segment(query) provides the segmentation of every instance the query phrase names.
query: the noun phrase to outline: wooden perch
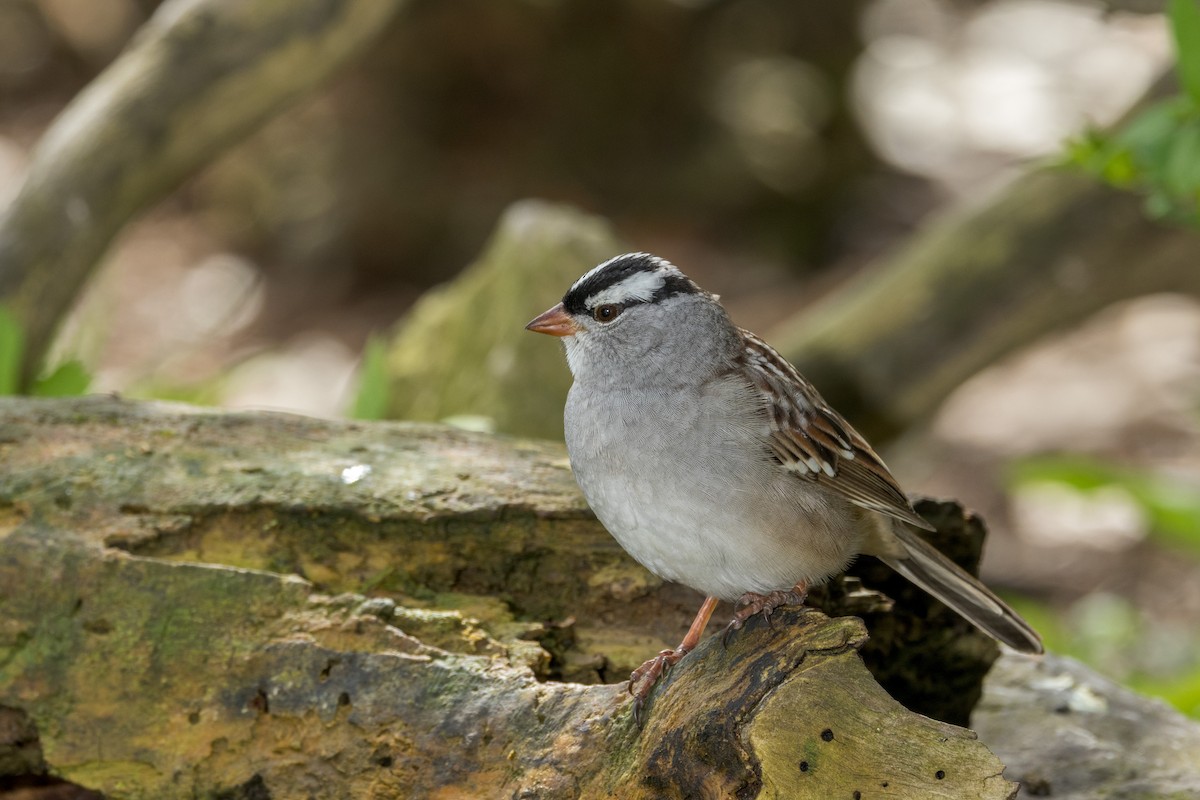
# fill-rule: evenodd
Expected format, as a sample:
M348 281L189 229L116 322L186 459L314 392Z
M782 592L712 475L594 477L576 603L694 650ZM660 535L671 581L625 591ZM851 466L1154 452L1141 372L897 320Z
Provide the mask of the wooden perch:
M725 648L709 638L656 689L643 731L633 725L624 686L538 680L555 669L586 675L572 659L591 659L593 680L625 658L641 659L677 636L695 598L659 583L631 563L585 510L558 445L496 438L436 426L338 423L267 414L231 414L95 398L66 401L0 399L0 705L18 709L35 724L52 773L123 799L184 796L633 798L847 796L886 789L894 797L1011 797L1016 787L1001 777L1002 766L970 732L911 713L881 690L858 656L866 631L856 618L829 619L816 611L791 611L772 628L753 622ZM575 639L570 647L555 646L555 635Z
M0 218L0 303L16 315L26 334L25 381L30 380L61 319L113 238L131 218L169 193L199 168L320 82L364 47L402 6L401 0L169 0L163 3L120 57L76 97L39 142L20 193Z

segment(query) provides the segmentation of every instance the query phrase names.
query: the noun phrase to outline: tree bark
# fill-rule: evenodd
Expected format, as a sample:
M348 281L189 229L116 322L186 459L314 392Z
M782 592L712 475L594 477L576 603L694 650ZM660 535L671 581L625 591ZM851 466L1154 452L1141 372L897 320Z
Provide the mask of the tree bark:
M61 319L113 238L131 218L160 199L233 142L239 140L354 56L377 34L402 4L395 0L167 0L144 26L128 49L67 107L36 147L22 190L0 218L0 302L14 314L25 332L24 380L31 381Z

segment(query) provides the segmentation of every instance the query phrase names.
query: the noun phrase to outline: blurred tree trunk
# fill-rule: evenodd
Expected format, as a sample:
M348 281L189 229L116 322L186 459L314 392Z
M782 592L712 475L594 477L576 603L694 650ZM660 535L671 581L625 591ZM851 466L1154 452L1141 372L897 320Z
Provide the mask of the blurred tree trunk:
M825 397L869 437L881 441L930 416L945 397L971 375L1009 353L1049 333L1065 329L1116 301L1156 292L1175 291L1200 296L1200 234L1194 229L1170 226L1147 219L1138 196L1103 186L1091 177L1066 169L1042 168L1025 175L982 208L957 213L926 226L896 256L855 277L816 308L807 311L775 332L771 341L820 388Z
M928 223L894 254L856 276L819 304L776 328L771 341L819 387L826 398L874 442L888 439L931 416L949 393L978 371L1046 335L1065 330L1115 302L1157 292L1182 292L1200 297L1200 231L1149 219L1138 194L1114 189L1072 167L1035 167L981 206L952 212ZM1113 128L1119 128L1152 104L1180 91L1173 72L1161 76Z
M13 312L25 332L24 380L31 381L60 321L111 241L131 218L167 194L210 159L309 90L371 41L402 4L400 0L168 0L156 11L125 52L72 102L39 143L21 191L0 219L0 303Z
M27 376L99 257L122 225L345 60L369 49L369 58L328 104L338 122L316 135L302 119L278 136L260 139L206 175L192 196L237 220L241 246L284 255L290 286L326 305L330 261L355 270L348 283L361 287L397 280L397 263L414 284L430 284L461 266L512 194L497 185L536 195L541 188L576 196L579 183L598 205L648 225L688 223L730 241L753 242L799 265L815 262L826 247L840 187L876 165L851 115L845 83L860 48L857 20L866 2L684 6L624 0L545 4L496 3L420 4L398 25L385 25L401 0L305 0L296 4L271 0L168 0L118 61L81 94L39 145L23 194L0 222L0 301L15 311L28 333ZM803 139L806 183L781 190L762 180L763 167L748 156L744 115L725 108L750 90L730 88L735 65L748 72L807 76L818 98L820 137ZM314 226L312 197L292 187L319 184L325 213ZM307 317L290 306L273 324L287 326ZM385 28L382 47L364 47Z

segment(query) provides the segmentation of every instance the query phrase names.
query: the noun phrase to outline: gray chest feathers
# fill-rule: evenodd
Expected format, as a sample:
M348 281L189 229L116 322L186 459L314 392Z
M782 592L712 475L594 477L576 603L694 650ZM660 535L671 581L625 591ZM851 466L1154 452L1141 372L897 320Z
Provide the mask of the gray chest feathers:
M676 391L614 388L594 392L575 384L566 407L565 430L573 471L589 503L601 521L630 555L659 576L732 601L743 593L787 589L802 580L816 584L842 569L860 548L865 529L862 512L819 487L777 467L764 444L768 428L760 397L733 377L712 380L697 389Z

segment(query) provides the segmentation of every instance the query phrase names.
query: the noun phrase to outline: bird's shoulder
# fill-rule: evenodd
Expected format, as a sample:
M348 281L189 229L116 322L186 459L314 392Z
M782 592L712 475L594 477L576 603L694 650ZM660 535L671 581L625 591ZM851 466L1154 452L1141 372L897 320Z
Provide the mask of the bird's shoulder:
M861 434L823 399L815 387L790 363L760 337L749 331L739 329L745 345L739 366L760 396L765 409L769 431L764 445L780 467L796 475L798 479L812 481L859 506L926 528L930 527L914 510L885 463Z

